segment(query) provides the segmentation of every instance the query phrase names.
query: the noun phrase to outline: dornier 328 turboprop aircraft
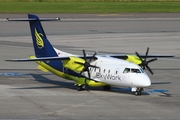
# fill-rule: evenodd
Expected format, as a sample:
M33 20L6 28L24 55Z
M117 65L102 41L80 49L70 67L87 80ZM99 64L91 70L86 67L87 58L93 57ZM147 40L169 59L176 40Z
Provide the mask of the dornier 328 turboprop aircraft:
M29 56L29 58L23 59L18 59L6 60L9 61L19 62L26 61L35 61L39 66L37 67L43 71L49 71L58 76L66 79L75 81L75 85L77 85L77 90L81 90L85 89L85 86L98 87L102 87L106 90L110 90L110 86L120 86L133 88L130 91L134 91L135 95L141 95L142 89L151 85L151 81L150 79L143 69L147 68L151 74L153 74L152 70L149 68L148 63L157 60L157 57L174 57L171 55L148 55L149 47L145 55L141 55L136 52L136 55L115 54L107 55L97 55L96 51L92 56L86 55L85 50L83 50L83 56L70 54L54 48L48 40L41 24L41 21L59 20L59 18L54 19L48 18L39 18L36 15L28 14L28 19L7 19L7 21L29 21L35 53L35 56ZM152 59L146 62L146 58L154 58Z

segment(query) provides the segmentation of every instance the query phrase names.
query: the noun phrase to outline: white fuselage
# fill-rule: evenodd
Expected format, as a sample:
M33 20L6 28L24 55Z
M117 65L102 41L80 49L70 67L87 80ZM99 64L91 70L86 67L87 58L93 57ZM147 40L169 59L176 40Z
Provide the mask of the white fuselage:
M96 81L102 82L111 85L121 86L136 87L147 87L151 85L151 81L147 74L142 69L142 68L135 64L127 61L110 57L101 57L97 56L98 58L99 59L95 61L91 63L91 64L96 66L100 68L90 68L91 78L92 79ZM84 71L84 76L88 76L86 71L85 73Z

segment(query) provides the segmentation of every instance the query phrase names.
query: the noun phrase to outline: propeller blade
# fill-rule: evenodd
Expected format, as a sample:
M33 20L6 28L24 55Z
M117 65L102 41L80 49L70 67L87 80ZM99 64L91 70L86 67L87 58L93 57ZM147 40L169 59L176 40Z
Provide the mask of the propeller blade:
M145 70L145 66L141 67L144 69L142 70Z
M149 47L147 47L146 53L144 58L140 57L139 53L137 52L135 52L137 56L138 56L141 61L141 64L138 64L141 66L144 71L145 69L146 68L147 68L149 72L153 75L154 73L153 72L148 65L149 63L157 60L157 58L152 59L148 61L146 60L148 56L149 51Z
M142 62L143 60L140 56L138 52L135 52L138 57L139 57Z
M91 77L89 69L87 69L89 79L91 79Z
M100 67L92 65L89 66L95 68L100 68Z
M86 54L84 49L83 48L83 53L85 61L86 62L87 62L86 58Z
M154 74L152 70L151 70L149 66L146 66L146 67L152 75Z
M157 60L157 58L156 58L149 60L148 63L152 62Z
M92 57L89 61L89 64L92 60L93 59L94 59L96 54L98 53L96 52L95 52Z
M146 55L144 59L146 61L147 56L148 56L149 51L149 47L147 47Z
M95 57L97 53L98 52L95 52L89 61L89 63L87 60L86 53L84 49L82 50L83 52L85 62L84 63L78 62L73 62L84 66L84 68L82 70L79 74L81 75L82 73L87 71L89 79L91 79L91 76L90 72L89 67L98 68L100 67L98 67L90 64L90 63L94 58L95 60Z

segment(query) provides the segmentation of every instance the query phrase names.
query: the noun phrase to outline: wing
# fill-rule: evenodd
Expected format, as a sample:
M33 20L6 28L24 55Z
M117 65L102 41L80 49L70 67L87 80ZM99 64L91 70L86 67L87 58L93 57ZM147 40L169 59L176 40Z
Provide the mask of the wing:
M72 58L70 57L75 57L84 59L84 56L72 56L58 57L60 56L54 57L42 57L38 58L29 56L29 58L19 59L13 59L7 60L5 61L16 62L24 62L33 61L37 61L52 60L69 60ZM91 59L92 57L92 56L86 56L87 59ZM97 57L93 57L94 58L92 59L97 59Z
M146 57L146 55L142 54L139 55L141 58L146 58L144 57L149 58L168 58L176 56L174 55L165 55L155 54L151 54ZM107 55L102 55L104 56L117 58L122 59L126 59L129 57L127 56L132 56L136 57L138 55L133 54L132 55L124 54L111 54Z
M51 60L69 60L71 56L60 57L58 56L56 57L48 57L32 58L17 59L13 59L7 60L5 61L17 62L21 62L36 61ZM126 59L129 57L127 56L132 56L136 57L136 55L119 54L108 54L106 55L99 55L97 56L108 57L112 57L122 59ZM174 55L148 55L147 58L156 58L154 57L159 58L165 58L174 57ZM96 55L95 57L90 56L86 56L87 59L93 59L91 58L96 59L97 59ZM84 56L72 56L75 57L84 59ZM140 55L140 57L145 58L146 55Z
M136 54L125 54L127 53L123 54L111 54L107 56L121 59L125 59L126 60L130 58L138 59L139 61L139 58L142 62L144 58L146 61L146 58L156 58L157 59L158 58L163 58L174 57L174 55L169 55L155 54L149 54L149 48L148 46L145 54L140 54L137 52L134 53ZM156 59L153 60L154 61Z
M74 71L80 72L80 73L84 72L84 67L88 67L85 64L85 62L88 62L85 60L92 60L88 63L94 62L93 61L97 60L97 57L91 56L86 56L86 58L83 57L85 56L75 56L59 57L60 56L54 57L42 57L38 58L35 56L29 56L29 58L21 59L15 59L7 60L5 61L16 62L22 62L37 61L35 62L43 61L58 60L62 61L63 62L63 66L70 69ZM95 67L91 65L89 65L92 67ZM41 70L42 70L42 68L40 68ZM43 67L43 71L44 69Z
M13 59L7 60L5 61L16 62L23 62L34 61L38 61L51 60L68 60L71 58L67 57L42 57L38 58L34 57L32 59L31 55L29 58L19 59Z
M132 55L120 54L115 54L107 55L105 56L109 57L107 56L116 58L121 59L123 59L138 65L142 68L144 69L148 69L148 70L152 75L154 74L152 70L151 69L148 64L152 62L157 60L159 58L163 58L174 57L174 55L148 55L148 49L145 55L141 55L136 52L136 55ZM152 58L149 60L147 60L147 58Z

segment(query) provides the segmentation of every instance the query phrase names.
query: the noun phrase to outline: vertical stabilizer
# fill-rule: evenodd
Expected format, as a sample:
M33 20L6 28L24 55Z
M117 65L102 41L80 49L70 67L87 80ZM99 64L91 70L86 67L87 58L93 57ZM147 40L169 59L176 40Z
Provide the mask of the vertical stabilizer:
M38 16L30 14L28 14L29 21L31 33L34 47L34 49L36 57L52 57L57 56L57 54L53 47L48 40L42 26L40 21L38 17Z

